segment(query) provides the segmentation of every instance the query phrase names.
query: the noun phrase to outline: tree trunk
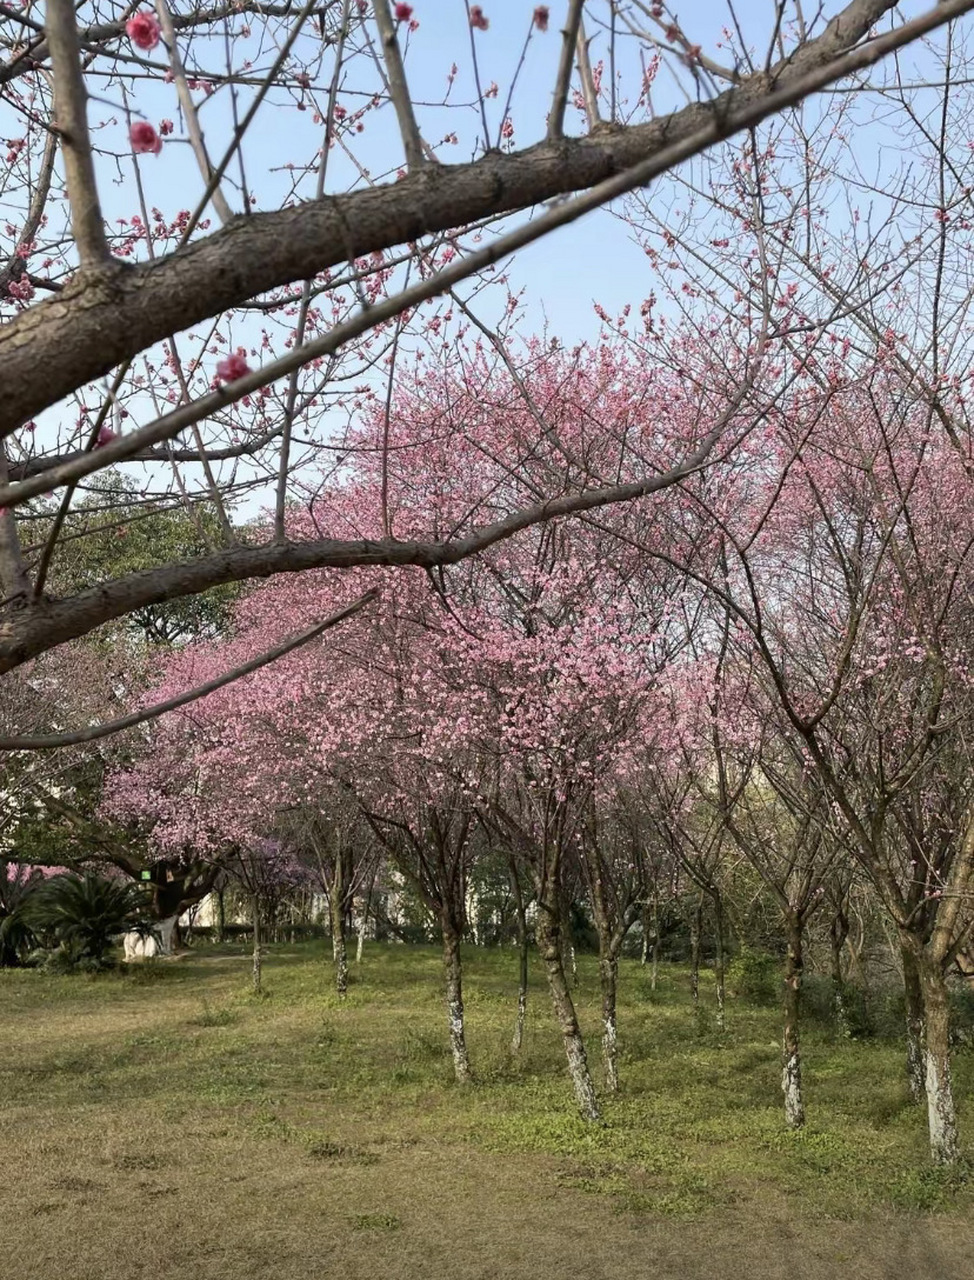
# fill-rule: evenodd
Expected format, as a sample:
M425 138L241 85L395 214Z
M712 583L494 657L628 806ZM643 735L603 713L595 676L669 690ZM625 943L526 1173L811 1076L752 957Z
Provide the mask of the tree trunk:
M260 912L258 897L254 895L252 901L253 941L252 983L254 994L260 994L262 990L262 946Z
M699 1008L699 976L702 912L702 897L698 899L690 921L691 945L691 974L690 972L692 1002L695 1010Z
M217 942L222 945L225 941L226 933L225 892L222 888L216 892L217 900Z
M931 1154L935 1163L943 1165L955 1163L958 1157L958 1140L956 1116L951 1080L949 1040L949 1008L947 986L942 968L933 962L925 961L919 966L924 1015L924 1072Z
M329 899L335 972L336 992L339 999L343 1000L347 997L348 981L348 964L345 931L345 916L337 891L333 890Z
M799 1015L800 994L803 971L803 948L802 923L793 917L788 923L788 940L783 987L783 1012L784 1018L783 1039L782 1076L786 1124L793 1129L802 1128L805 1118L802 1084Z
M526 1009L528 978L528 934L524 898L516 868L512 863L511 870L511 880L516 914L519 972L516 1021L511 1046L512 1052L519 1053L522 1046Z
M605 1090L610 1093L616 1093L618 1088L617 1038L616 1002L618 970L618 961L616 955L604 948L599 963L603 1027L602 1046Z
M901 950L906 1012L906 1026L907 1048L906 1059L907 1081L911 1100L918 1104L923 1100L925 1092L925 1075L923 1051L924 1017L924 999L918 966L910 950L904 945Z
M830 926L831 970L832 994L832 1010L836 1028L841 1035L849 1037L850 1031L844 998L845 984L842 969L842 952L848 933L848 920L843 910L837 910L832 919Z
M558 896L560 920L559 925L559 935L562 954L562 967L569 979L573 989L578 987L578 975L577 964L571 920L571 904L566 894L560 891Z
M556 907L539 897L538 907L537 938L538 946L545 968L555 1013L563 1036L569 1070L578 1104L583 1117L590 1120L598 1120L600 1115L594 1087L589 1070L585 1048L562 960L560 930Z
M723 909L721 896L716 892L713 896L714 910L715 954L716 1023L719 1030L723 1030L725 1026L725 965Z
M357 934L357 940L355 960L356 965L362 964L365 938L367 928L368 916L366 910L360 918Z
M442 926L444 963L445 968L447 1005L450 1040L456 1081L462 1084L468 1083L472 1077L465 1037L464 1022L464 1009L462 995L462 973L460 949L460 937L451 921L444 920Z
M655 992L657 990L661 949L659 910L658 900L654 898L653 907L653 934L651 980L651 991Z
M640 965L645 966L649 958L650 942L651 914L650 903L643 904L641 915L642 931L642 938L640 956Z

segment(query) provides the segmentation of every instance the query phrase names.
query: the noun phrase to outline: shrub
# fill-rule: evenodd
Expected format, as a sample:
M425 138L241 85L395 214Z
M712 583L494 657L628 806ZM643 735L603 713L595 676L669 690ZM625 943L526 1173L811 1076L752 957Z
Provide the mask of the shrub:
M31 951L37 944L37 940L30 926L26 909L28 897L39 881L40 873L32 868L0 859L0 967L14 967L25 963Z
M117 936L138 926L145 907L144 892L135 884L107 879L86 871L83 875L69 873L53 877L35 888L24 905L28 923L41 942L44 954L39 959L58 969L78 968L88 970L112 967L115 962L114 943Z
M772 1005L779 999L781 985L781 967L779 959L770 953L742 945L739 953L730 963L728 977L729 985L733 994L758 1005Z

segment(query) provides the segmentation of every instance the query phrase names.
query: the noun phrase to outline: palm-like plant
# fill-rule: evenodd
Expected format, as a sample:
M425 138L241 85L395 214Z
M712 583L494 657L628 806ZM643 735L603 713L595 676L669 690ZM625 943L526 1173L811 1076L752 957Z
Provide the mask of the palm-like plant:
M29 894L36 886L39 877L30 869L5 859L0 859L0 967L12 967L23 963L30 952L37 944L37 940L29 924L26 907Z
M62 959L73 965L108 967L113 963L111 954L116 936L138 926L146 905L145 895L138 886L121 881L109 880L90 872L79 874L68 873L52 877L34 890L25 905L27 922L36 934L58 950Z

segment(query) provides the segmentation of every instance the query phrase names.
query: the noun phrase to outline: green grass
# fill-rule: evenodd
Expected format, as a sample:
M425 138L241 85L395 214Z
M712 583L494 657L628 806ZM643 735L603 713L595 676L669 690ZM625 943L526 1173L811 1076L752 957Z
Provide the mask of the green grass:
M277 1255L247 1237L241 1187L259 1198L265 1235L295 1223L294 1196L309 1219L308 1248L324 1214L338 1247L377 1266L427 1236L453 1203L460 1222L464 1196L485 1215L525 1211L526 1186L541 1223L560 1213L570 1222L614 1223L618 1233L671 1222L675 1233L695 1224L746 1222L773 1235L772 1219L815 1233L824 1221L854 1226L859 1242L868 1223L932 1214L957 1225L974 1205L966 1164L948 1175L928 1168L924 1113L907 1102L899 1044L837 1040L826 1025L808 1024L804 1039L808 1125L798 1134L783 1129L776 1010L729 1002L726 1032L717 1031L709 1008L694 1016L684 974L667 968L654 994L646 970L623 963L620 984L621 1093L604 1101L603 1122L586 1124L575 1111L547 996L535 973L523 1050L510 1054L516 962L512 952L466 951L467 1034L477 1083L456 1087L447 1045L439 953L435 948L370 947L343 1006L333 996L322 944L273 949L265 964L267 998L249 996L244 951L227 949L96 978L0 971L0 995L5 1047L0 1061L1 1159L24 1203L14 1233L23 1227L26 1262L10 1273L27 1280L79 1246L79 1230L97 1258L99 1218L126 1211L163 1223L169 1214L206 1218L209 1242L247 1239L257 1273L274 1275ZM599 1077L597 977L593 960L582 956L577 997L594 1073ZM974 1053L962 1048L954 1066L963 1137L974 1133ZM177 1249L172 1274L188 1260ZM305 1275L298 1262L280 1275ZM249 1275L236 1261L226 1274ZM225 1274L211 1258L207 1274Z

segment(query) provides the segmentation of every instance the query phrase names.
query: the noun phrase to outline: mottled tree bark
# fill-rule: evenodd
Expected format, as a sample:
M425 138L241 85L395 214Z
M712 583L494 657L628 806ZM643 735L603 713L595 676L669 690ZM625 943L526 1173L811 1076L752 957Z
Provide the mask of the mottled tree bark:
M712 895L714 906L715 956L715 975L716 1021L718 1029L722 1031L725 1027L725 974L724 923L722 899L719 892Z
M919 976L923 999L924 1027L923 1059L931 1154L935 1164L953 1164L958 1158L958 1139L956 1113L951 1080L949 1037L949 1008L947 987L942 967L934 962L922 960L919 965Z
M222 888L216 891L217 901L217 941L221 944L225 942L226 931L225 892Z
M555 1013L563 1036L569 1070L580 1111L586 1119L597 1120L600 1114L587 1061L587 1057L561 955L560 923L556 905L541 899L539 903L537 930L538 947L544 964Z
M901 950L905 1000L906 1024L906 1061L907 1081L911 1100L919 1104L925 1096L925 1076L923 1052L924 1018L924 1000L918 965L910 949L904 945Z
M618 1050L616 1009L617 995L618 961L616 955L612 952L600 956L599 966L603 1025L602 1046L605 1090L610 1093L618 1091Z
M695 1010L699 1008L699 975L702 919L702 897L698 899L690 920L691 950L691 966L690 977L692 1001Z
M657 991L661 950L659 908L658 901L654 899L653 906L653 936L651 978L650 985L653 992Z
M262 944L260 910L258 897L254 894L252 902L253 942L252 975L253 994L260 994L262 990Z
M573 989L578 987L578 973L571 918L571 904L567 894L563 891L559 891L558 897L559 915L559 933L562 958L562 967Z
M330 918L335 969L336 992L340 1001L346 998L348 986L348 964L345 931L345 918L339 881L336 876L336 882L329 897Z
M803 1127L805 1117L802 1082L800 1036L800 994L803 971L803 924L795 915L787 923L788 936L783 988L783 1012L784 1018L783 1035L782 1080L786 1123L791 1129Z
M528 934L524 898L516 868L512 864L511 871L511 881L515 907L518 947L519 971L516 1022L511 1045L512 1052L518 1053L522 1046L526 1010L528 979Z
M451 919L444 917L442 924L443 950L446 981L446 994L450 1041L456 1081L462 1084L470 1082L472 1076L465 1038L464 1011L462 992L462 971L460 949L460 936Z
M842 958L843 948L849 931L848 918L841 909L837 909L830 924L831 977L832 989L832 1012L836 1028L841 1035L848 1036L850 1032L844 997L845 983L842 966Z

